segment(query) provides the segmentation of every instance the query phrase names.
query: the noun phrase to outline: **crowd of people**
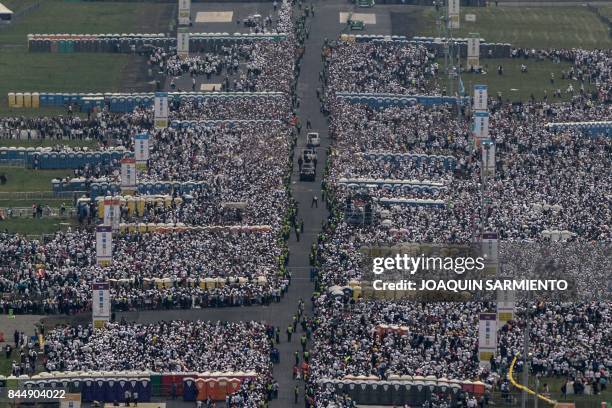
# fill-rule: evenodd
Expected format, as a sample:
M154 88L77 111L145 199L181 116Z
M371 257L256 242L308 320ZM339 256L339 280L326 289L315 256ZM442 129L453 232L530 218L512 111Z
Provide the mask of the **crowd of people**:
M295 218L294 204L289 188L291 157L295 136L289 121L292 115L289 93L294 86L293 65L295 41L290 3L284 2L278 10L278 30L284 34L279 42L265 40L223 49L223 68L232 70L237 59L244 58L253 74L246 79L257 82L257 91L282 91L276 95L222 97L199 100L192 98L174 99L170 104L170 120L193 120L198 123L154 129L152 109L139 108L130 113L114 114L103 111L85 120L75 116L42 118L5 118L0 126L9 132L7 137L16 138L24 131L32 132L32 139L55 140L94 140L101 149L121 146L131 150L137 133L148 132L151 136L149 165L137 174L138 182L205 182L207 187L182 196L181 205L149 207L141 214L122 212L122 222L178 224L193 227L214 227L206 231L194 229L164 233L141 233L113 234L113 263L109 266L97 266L95 233L83 229L57 233L43 241L32 241L18 235L1 234L0 245L3 249L0 276L1 309L5 313L73 313L91 308L91 282L111 279L113 303L118 309L216 307L279 302L291 280L286 267L288 256L285 241L288 237L290 220ZM76 170L78 176L97 181L120 182L119 166L87 166ZM158 62L170 69L184 69L172 64L173 57L161 54ZM184 61L193 75L198 56ZM89 208L92 218L99 211Z
M270 355L272 339L268 337L265 325L255 322L232 323L228 322L188 321L176 320L149 324L108 323L103 329L96 330L91 326L60 326L47 333L44 350L46 360L45 367L46 371L149 371L158 373L171 372L219 372L223 373L252 372L257 373L242 390L249 392L237 394L243 397L239 407L258 407L268 399L267 386L273 382Z
M573 64L562 78L585 82L597 89L597 93L580 93L564 104L533 101L512 105L500 98L490 97L490 138L496 143L495 174L482 175L480 150L473 142L470 113L464 107L415 105L375 107L349 100L338 93L355 92L439 95L436 66L427 50L413 44L374 41L367 43L339 42L323 55L329 72L321 78L325 90L324 109L329 115L332 148L323 186L331 218L321 233L311 259L317 271L316 288L323 293L315 301L316 326L311 377L311 394L320 397L319 406L350 406L354 401L330 392L319 383L324 379L340 379L350 376L375 376L383 381L394 375L428 376L480 380L497 390L508 391L506 376L513 357L522 351L526 319L530 319L532 344L536 344L529 368L534 374L570 378L576 392L597 393L607 386L612 362L606 351L611 345L608 333L612 323L607 295L610 254L612 208L608 197L612 187L607 175L612 148L609 136L591 135L575 129L556 130L546 126L548 122L604 121L612 119L611 107L600 102L608 100L610 53L599 51L564 50L544 51L515 50L513 58L556 58ZM519 294L515 319L499 328L498 350L488 369L478 363L478 313L495 310L495 302L431 303L403 300L339 297L326 289L369 279L371 266L370 248L400 247L402 243L469 244L484 231L497 231L504 277L555 276L573 283L572 298L531 301ZM356 209L367 214L356 223L348 214ZM379 330L382 325L402 327L394 332ZM374 203L363 205L365 196ZM521 361L515 370L523 370Z

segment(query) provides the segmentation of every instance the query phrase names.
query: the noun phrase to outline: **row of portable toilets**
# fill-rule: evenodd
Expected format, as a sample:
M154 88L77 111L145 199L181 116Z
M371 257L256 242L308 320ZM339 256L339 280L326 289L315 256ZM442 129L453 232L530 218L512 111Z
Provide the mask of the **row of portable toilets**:
M121 53L142 52L148 49L155 48L162 48L167 51L172 47L176 47L176 39L167 37L163 34L107 34L91 35L69 34L28 34L28 48L30 52L55 53L73 53L77 52L100 53L106 53L117 52Z
M118 200L120 208L126 208L127 210L128 216L136 215L140 216L144 215L146 204L153 205L159 208L170 208L173 204L177 207L183 203L183 197L178 197L174 198L170 194L160 195L126 196L96 196L95 201L99 219L104 219L105 201L108 200ZM79 199L78 205L89 205L91 199L87 198Z
M248 119L244 120L240 119L230 119L226 120L206 120L202 121L188 120L174 120L170 122L170 127L176 129L199 128L209 128L215 126L220 126L228 128L232 128L238 124L250 124L255 125L267 123L281 123L281 120L271 119Z
M395 184L387 183L383 184L365 183L357 184L359 183L338 183L345 186L349 189L358 191L365 190L379 190L379 189L401 193L408 194L432 194L447 190L446 187L424 186L405 184Z
M418 166L424 165L429 166L433 166L442 165L447 170L454 170L457 162L456 158L452 156L438 155L415 154L407 153L376 153L372 152L370 153L366 153L362 156L368 160L372 160L403 163L410 164L414 163Z
M590 122L575 122L553 123L548 123L544 126L549 130L555 132L572 130L576 130L581 131L589 135L593 136L604 135L608 136L612 136L612 121L594 121Z
M440 56L444 51L444 38L434 37L413 37L411 40L404 36L367 34L342 34L340 38L343 41L361 43L369 42L386 43L392 44L397 43L405 43L418 44L427 48L429 52L434 52ZM488 43L481 39L480 46L480 52L481 58L491 57L492 58L508 58L511 56L512 46L510 43ZM458 46L459 56L463 58L467 57L467 38L452 38Z
M443 105L457 105L455 104L465 105L469 103L469 97L463 97L440 96L418 95L385 94L365 93L349 93L341 92L337 94L338 97L351 103L368 105L373 108L383 108L393 106L405 107L419 104L428 106Z
M346 393L358 404L369 405L422 406L426 401L430 401L434 395L447 401L449 400L456 401L459 396L465 393L478 396L483 395L487 387L484 383L467 381L462 382L451 380L426 378L405 380L401 379L386 381L380 381L377 377L370 379L326 379L320 380L319 385L331 392L341 395Z
M88 193L90 198L95 201L99 196L120 195L121 191L121 187L119 183L96 179L90 180L83 178L75 178L68 180L52 179L52 190L55 196L61 196L67 193ZM208 183L204 181L196 182L146 182L137 184L136 193L142 195L166 195L175 193L181 196L185 199L189 195L195 192L202 191L208 188Z
M123 148L101 151L73 152L58 152L54 151L50 148L19 148L11 147L9 148L0 148L0 164L18 161L25 163L25 167L39 169L74 169L81 168L86 165L107 165L120 160L125 157L134 155Z
M153 108L155 93L65 93L31 92L8 92L8 103L11 108L65 107L70 105L82 111L89 112L106 107L111 112L123 113L132 111L136 108ZM205 93L197 92L168 92L168 102L183 101L196 101L201 103L207 101L212 103L230 98L257 98L263 102L270 98L285 98L282 92L209 92Z
M76 393L81 394L82 402L105 402L124 401L125 391L137 392L139 402L148 402L153 397L169 397L174 387L178 396L182 396L185 401L205 400L209 397L215 401L224 401L227 395L238 391L243 381L256 378L257 374L253 372L199 373L174 373L124 372L86 372L84 373L43 373L31 377L24 375L18 377L12 376L6 377L0 376L0 386L9 389L62 389L69 393Z
M153 34L105 34L91 35L69 34L28 34L28 48L30 52L55 53L77 53L81 52L92 53L139 53L149 51L155 48L161 48L168 51L176 47L176 38ZM269 34L233 33L191 33L189 40L190 49L194 51L206 52L215 51L223 46L256 41L280 41L286 38L286 34L281 33Z

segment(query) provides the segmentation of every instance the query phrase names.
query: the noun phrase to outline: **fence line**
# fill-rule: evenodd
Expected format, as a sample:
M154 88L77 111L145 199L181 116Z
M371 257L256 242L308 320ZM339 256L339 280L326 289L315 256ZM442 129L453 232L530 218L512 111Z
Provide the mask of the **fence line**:
M79 197L83 194L88 193L84 191L67 191L63 192L41 191L32 191L30 192L0 192L0 206L2 203L2 201L13 200L30 200L53 199L61 200L62 199L72 199L76 193L77 197Z

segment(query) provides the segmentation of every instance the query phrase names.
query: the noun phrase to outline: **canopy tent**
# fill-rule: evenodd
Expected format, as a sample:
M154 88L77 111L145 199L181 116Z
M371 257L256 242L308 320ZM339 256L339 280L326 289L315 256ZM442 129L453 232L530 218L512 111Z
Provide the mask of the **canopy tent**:
M12 21L13 15L14 13L4 5L5 4L0 3L0 24L3 23L9 23Z

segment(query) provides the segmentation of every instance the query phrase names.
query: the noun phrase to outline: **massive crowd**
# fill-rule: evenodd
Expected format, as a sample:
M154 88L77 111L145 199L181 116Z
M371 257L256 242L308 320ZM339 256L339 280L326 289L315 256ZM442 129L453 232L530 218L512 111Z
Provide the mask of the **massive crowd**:
M500 328L498 350L489 370L478 365L478 313L495 309L494 303L422 303L408 300L350 299L326 293L317 298L315 312L320 324L316 329L310 382L312 395L321 397L319 405L351 406L352 402L332 397L319 381L326 378L339 379L348 376L374 376L384 380L394 375L479 379L501 391L509 389L505 377L512 359L521 349L526 318L531 320L531 342L537 344L530 360L532 373L572 378L574 393L597 393L608 383L612 361L605 350L611 346L609 284L612 209L608 194L612 187L607 175L612 149L608 136L587 134L577 130L556 131L545 126L550 122L612 120L610 106L600 103L608 99L610 57L606 52L557 50L538 53L537 58L563 59L574 64L562 77L595 85L597 92L576 94L568 103L529 102L511 105L501 99L490 98L490 136L496 145L496 173L483 181L480 149L474 147L468 111L448 106L373 107L350 101L338 92L360 92L437 95L436 68L426 51L414 45L379 42L355 43L333 44L325 59L330 73L322 79L325 89L325 110L330 116L330 134L333 144L324 184L325 194L332 216L320 237L312 258L318 273L316 287L323 292L330 287L368 279L371 262L369 248L396 246L408 242L468 244L483 231L498 231L504 276L522 277L551 276L568 279L574 286L571 299L551 299L534 303L519 295L515 319ZM357 223L348 214L364 196L373 198L374 205L357 207L357 211L371 211L371 222ZM528 50L515 50L513 57L536 58ZM381 325L400 325L401 331L379 331ZM419 200L438 200L439 206ZM395 200L395 204L382 203L379 199ZM571 242L550 242L559 237Z
M424 46L393 42L337 43L323 53L326 69L321 78L332 145L323 186L331 216L311 254L315 281L314 319L304 322L305 332L314 336L309 361L304 357L308 405L354 407L353 399L329 393L319 381L364 375L386 380L395 375L480 380L498 390L507 390L506 374L513 357L522 350L524 330L529 319L532 350L530 371L541 375L571 377L575 393L597 393L606 387L612 367L612 317L609 298L611 185L609 171L612 148L610 138L571 130L556 131L545 127L548 122L611 120L610 95L610 52L594 50L513 50L513 58L564 60L572 64L562 77L595 85L595 93L580 92L568 103L529 102L511 105L499 98L490 98L490 135L496 146L495 175L483 178L480 151L474 147L469 111L449 106L412 106L376 108L346 100L338 92L358 92L439 95L436 58ZM285 1L280 9L277 31L288 33L286 40L228 47L215 54L205 53L182 60L156 53L151 60L172 75L233 75L248 72L225 90L271 90L284 92L283 96L177 100L172 104L170 119L204 121L184 127L153 131L151 158L147 171L139 171L140 180L207 181L208 187L180 205L157 210L131 220L207 226L267 226L249 231L226 228L213 231L191 230L160 233L131 233L115 237L113 263L109 268L96 265L93 235L83 231L60 233L46 243L6 234L0 236L0 292L10 295L0 300L3 312L32 313L71 313L89 308L90 282L110 278L116 310L261 304L279 301L292 278L285 268L289 256L283 242L295 213L287 184L294 133L290 126L296 41ZM397 245L408 242L468 244L483 231L497 231L500 239L500 258L507 276L522 276L545 272L559 273L576 285L573 302L548 299L534 302L519 296L514 319L499 327L497 353L486 369L478 363L478 315L495 309L494 302L441 303L359 298L326 293L327 288L365 279L369 247ZM259 392L270 379L268 330L258 323L169 322L152 325L109 324L98 337L90 327L60 327L46 336L47 370L114 370L199 371L253 369L259 373ZM15 130L34 128L46 138L92 138L104 145L130 147L134 133L151 129L151 113L141 110L117 117L103 113L85 123L73 118L4 119L1 126L14 138ZM371 212L362 224L347 216L349 203L354 211ZM373 206L356 204L362 197L372 198ZM569 242L550 242L554 234ZM262 401L263 391L247 400ZM529 269L536 263L544 264L538 271Z
M150 371L159 373L168 372L219 372L223 373L256 372L257 376L248 381L250 386L242 388L248 391L239 407L260 407L268 398L267 390L272 381L272 364L270 360L271 341L263 324L254 322L229 323L197 321L170 321L151 324L129 324L109 323L103 329L94 331L93 326L61 326L51 330L46 336L45 349L46 363L44 368L48 371Z

